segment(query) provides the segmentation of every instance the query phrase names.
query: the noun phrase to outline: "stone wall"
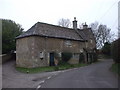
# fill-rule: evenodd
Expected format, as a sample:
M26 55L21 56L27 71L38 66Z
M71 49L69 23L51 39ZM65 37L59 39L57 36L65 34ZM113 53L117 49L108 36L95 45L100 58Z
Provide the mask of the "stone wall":
M71 59L67 62L70 64L78 64L79 62L80 61L75 59Z
M16 46L16 65L19 67L25 67L30 68L44 66L49 66L49 61L50 55L48 55L52 52L56 52L60 53L64 52L79 53L80 53L80 50L82 50L84 46L85 48L85 43L83 42L78 41L66 40L62 39L50 38L44 37L34 36L30 36L32 37L27 37L19 39L17 39ZM43 56L43 58L41 58L41 57L41 52ZM77 61L75 62L78 62L78 58ZM73 62L73 61L74 60L70 61Z
M15 53L8 53L10 54L6 54L0 55L0 58L2 59L2 63L1 61L0 64L6 63L8 61L15 60L15 55L16 57Z
M80 49L81 49L85 46L83 42L75 41L61 39L51 38L38 37L34 37L35 39L35 45L34 52L35 58L38 62L39 60L39 65L37 66L49 66L50 56L49 54L53 52L61 53L64 52L79 53L80 53ZM44 52L44 58L41 60L39 56L39 54L40 52ZM69 42L72 44L70 46L65 44L67 43L65 42ZM78 58L77 61L78 63Z
M34 37L27 37L25 38L17 39L16 42L16 65L19 67L29 67L27 68L32 67L34 67L34 63L33 62L34 60L33 55L33 51L35 50L32 50L34 46L34 40L35 42Z
M96 42L91 29L87 28L89 29L85 29L84 32L85 33L87 38L88 38L87 47L88 48L92 49L95 48L96 48Z

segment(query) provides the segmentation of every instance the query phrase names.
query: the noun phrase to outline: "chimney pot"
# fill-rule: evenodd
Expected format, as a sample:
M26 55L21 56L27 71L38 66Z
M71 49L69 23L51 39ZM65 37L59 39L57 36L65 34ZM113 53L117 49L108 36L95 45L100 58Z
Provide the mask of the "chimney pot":
M74 21L76 21L76 17L74 17Z
M77 21L75 16L74 18L73 25L73 29L77 30Z
M83 29L87 29L88 28L88 24L87 26L86 21L84 25L83 24Z

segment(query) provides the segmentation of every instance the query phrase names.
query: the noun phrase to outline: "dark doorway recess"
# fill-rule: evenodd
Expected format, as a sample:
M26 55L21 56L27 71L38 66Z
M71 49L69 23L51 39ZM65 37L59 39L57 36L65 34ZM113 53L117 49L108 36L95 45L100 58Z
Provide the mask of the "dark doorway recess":
M54 62L54 53L50 53L50 66L54 66L55 65Z

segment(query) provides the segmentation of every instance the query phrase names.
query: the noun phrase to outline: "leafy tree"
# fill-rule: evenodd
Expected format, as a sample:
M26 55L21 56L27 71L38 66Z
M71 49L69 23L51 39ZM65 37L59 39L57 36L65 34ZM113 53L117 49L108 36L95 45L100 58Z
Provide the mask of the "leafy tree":
M102 53L109 56L111 55L111 44L107 42L106 42L102 48Z
M113 44L111 46L112 48L111 47L112 53L112 57L115 63L120 63L120 52L119 54L120 48L120 38L115 41L111 43Z
M20 24L16 24L14 21L10 20L2 19L2 53L8 53L12 50L15 50L16 45L15 41L15 37L21 34L23 30L23 27L22 29Z

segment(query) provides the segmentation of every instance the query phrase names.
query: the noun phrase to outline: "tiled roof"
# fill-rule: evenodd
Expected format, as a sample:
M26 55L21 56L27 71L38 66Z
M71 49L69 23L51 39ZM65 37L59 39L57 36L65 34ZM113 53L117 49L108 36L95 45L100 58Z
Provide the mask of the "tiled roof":
M78 29L77 32L84 40L88 40L87 36L84 32L83 29Z
M54 38L58 38L67 39L74 40L85 41L86 39L85 40L85 36L82 31L82 34L80 30L80 33L79 30L76 30L72 29L59 26L48 24L39 22L37 23L29 29L29 30L15 38L17 39L26 37L30 36L34 36L32 35L37 36L50 37Z

